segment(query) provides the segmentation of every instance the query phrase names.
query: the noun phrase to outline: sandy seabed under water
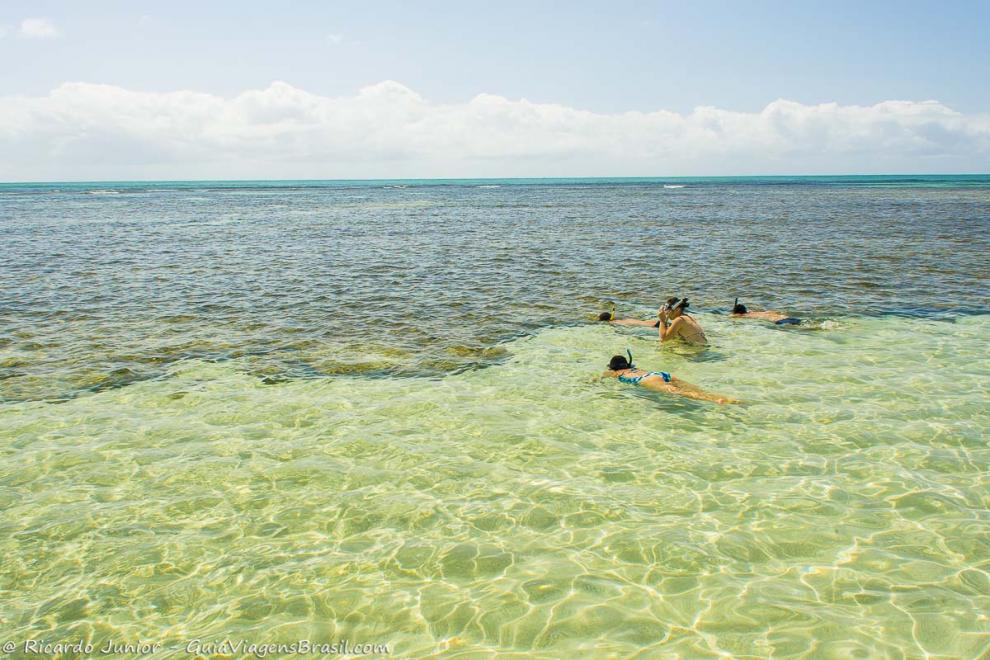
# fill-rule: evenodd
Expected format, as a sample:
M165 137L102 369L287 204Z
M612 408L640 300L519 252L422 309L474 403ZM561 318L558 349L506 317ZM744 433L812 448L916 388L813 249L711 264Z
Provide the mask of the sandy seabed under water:
M990 317L974 316L939 321L890 317L844 318L812 331L700 316L715 344L703 354L657 349L654 332L593 325L551 328L504 344L501 364L434 377L335 377L268 384L233 361L174 363L166 376L57 403L26 401L0 405L0 628L8 639L152 641L181 649L187 639L245 639L260 643L306 640L388 643L394 656L488 657L497 652L528 657L618 656L979 657L990 649L990 483L989 470ZM610 356L630 348L643 368L662 369L713 391L743 398L741 406L720 406L656 394L611 382L592 382Z

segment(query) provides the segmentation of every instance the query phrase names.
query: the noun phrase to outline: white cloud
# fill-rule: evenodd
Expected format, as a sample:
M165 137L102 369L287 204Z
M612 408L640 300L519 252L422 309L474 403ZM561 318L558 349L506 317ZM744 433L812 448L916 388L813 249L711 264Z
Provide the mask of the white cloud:
M68 83L41 97L0 97L0 180L171 178L303 178L639 175L702 175L706 174L990 171L990 115L963 115L935 101L887 101L870 106L808 105L778 99L754 114L702 106L687 114L663 111L605 114L484 94L463 103L434 104L398 82L387 81L361 89L355 96L335 98L313 94L280 82L230 98L188 91L161 93L138 92L108 85Z
M340 45L343 41L344 37L340 34L332 33L333 34L328 34L326 39L329 44L336 45Z
M59 37L61 34L60 30L47 18L26 18L21 22L19 32L22 37L29 38L46 39Z

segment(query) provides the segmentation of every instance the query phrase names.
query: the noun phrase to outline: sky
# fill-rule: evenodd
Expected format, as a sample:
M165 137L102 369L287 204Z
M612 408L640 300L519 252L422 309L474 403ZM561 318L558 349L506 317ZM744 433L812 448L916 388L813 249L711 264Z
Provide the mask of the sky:
M3 1L0 17L0 180L469 177L480 176L649 176L765 174L990 172L990 2L801 2L426 2L100 2Z

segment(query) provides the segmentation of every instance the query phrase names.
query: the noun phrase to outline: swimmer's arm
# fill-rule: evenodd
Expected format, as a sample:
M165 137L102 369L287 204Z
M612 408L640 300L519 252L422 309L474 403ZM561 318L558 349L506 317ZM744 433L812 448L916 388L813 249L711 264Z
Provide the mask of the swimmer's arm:
M679 317L672 322L670 322L665 328L665 324L662 321L659 329L659 338L661 342L674 339L679 336L683 323L681 317Z
M658 329L658 335L660 342L664 341L664 339L668 331L667 326L667 314L665 308L661 307L658 314L659 323L657 327Z
M606 370L606 371L592 378L590 382L598 382L606 378L614 377L615 372L610 370Z

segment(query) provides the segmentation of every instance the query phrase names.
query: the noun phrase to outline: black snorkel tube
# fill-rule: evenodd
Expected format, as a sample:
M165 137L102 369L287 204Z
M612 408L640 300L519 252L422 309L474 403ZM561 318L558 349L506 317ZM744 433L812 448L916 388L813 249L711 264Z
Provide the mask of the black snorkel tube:
M628 364L628 368L630 369L634 369L633 358L630 350L627 347Z

